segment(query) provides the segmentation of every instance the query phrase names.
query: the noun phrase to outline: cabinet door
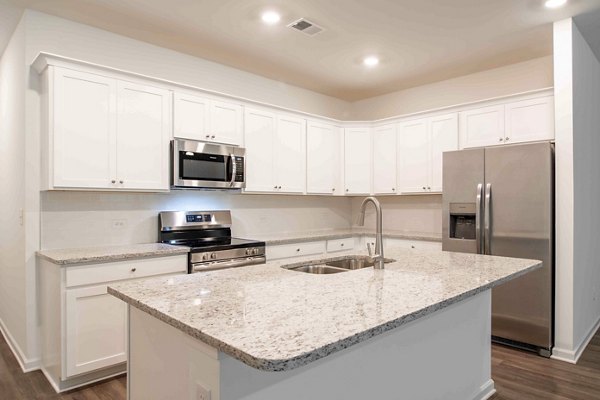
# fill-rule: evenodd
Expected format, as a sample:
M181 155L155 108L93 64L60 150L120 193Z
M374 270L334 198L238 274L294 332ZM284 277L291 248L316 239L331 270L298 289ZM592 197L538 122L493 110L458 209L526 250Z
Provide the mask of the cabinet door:
M274 178L274 165L273 161L275 152L275 140L276 118L274 114L262 111L245 108L244 129L246 153L246 191L265 192L272 192L277 191L277 185Z
M340 151L341 144L340 129L333 125L314 123L310 122L307 126L307 192L311 194L334 194L339 193Z
M375 128L373 132L373 190L375 194L396 194L397 176L396 154L397 150L397 138L396 125L393 124Z
M169 146L171 119L171 95L169 91L149 86L119 81L118 86L117 159L117 187L125 189L150 190L169 190L168 174Z
M554 102L552 96L521 101L508 104L505 107L505 118L506 126L505 143L513 143L546 140L550 140L554 139Z
M344 138L344 172L345 194L367 194L371 192L371 138L369 129L360 129L352 128L350 129L345 129Z
M279 191L289 193L304 193L306 189L306 125L305 120L286 116L279 116L277 119L276 150L274 155L275 161L275 169L274 171Z
M107 285L96 286L67 290L65 296L66 316L65 314L66 351L65 378L124 362L127 358L127 308L125 303L106 292Z
M211 140L221 143L236 145L242 145L242 140L243 136L242 131L242 107L236 104L225 102L215 101L211 101L210 108L210 128Z
M53 188L112 188L111 181L115 175L116 105L116 81L98 75L59 68L55 68L53 104L54 109L53 122L53 152L50 161L53 171Z
M442 164L443 156L443 152L448 151L458 150L458 117L456 113L430 118L429 125L431 153L430 168L430 184L427 189L432 192L442 192L442 173L443 168Z
M494 106L465 111L460 113L460 142L461 148L467 148L500 145L504 143L504 105Z
M398 192L409 193L425 192L429 183L430 169L430 151L428 127L427 119L422 119L402 123L399 125L397 158L398 156Z
M179 138L195 140L201 140L205 141L210 139L208 118L209 116L209 100L204 98L184 93L176 93L174 95L174 137Z

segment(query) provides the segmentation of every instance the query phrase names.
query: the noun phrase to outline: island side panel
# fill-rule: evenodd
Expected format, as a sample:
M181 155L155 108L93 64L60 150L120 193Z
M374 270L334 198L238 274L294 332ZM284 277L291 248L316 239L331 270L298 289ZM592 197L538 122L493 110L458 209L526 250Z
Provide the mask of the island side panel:
M210 400L282 400L330 399L361 400L368 399L447 400L452 399L481 400L489 398L494 392L494 385L491 379L491 297L489 290L429 315L299 368L284 372L265 372L250 367L196 340L176 329L135 308L130 306L130 399L200 399L201 390L210 390Z
M282 400L333 399L356 400L373 399L384 400L481 400L489 398L495 393L494 384L491 378L491 292L488 290L480 294L336 353L299 368L284 372L265 372L250 367L226 355L221 356L220 398L211 400Z

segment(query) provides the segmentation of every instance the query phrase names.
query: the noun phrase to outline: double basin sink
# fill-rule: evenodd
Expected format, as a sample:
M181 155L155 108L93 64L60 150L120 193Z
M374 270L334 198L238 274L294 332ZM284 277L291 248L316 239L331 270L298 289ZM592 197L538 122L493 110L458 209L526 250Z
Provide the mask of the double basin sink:
M374 266L375 262L370 256L348 256L344 257L338 257L330 259L286 265L281 267L291 271L295 271L313 274L332 274L372 267ZM384 263L389 263L395 261L391 259L384 259Z

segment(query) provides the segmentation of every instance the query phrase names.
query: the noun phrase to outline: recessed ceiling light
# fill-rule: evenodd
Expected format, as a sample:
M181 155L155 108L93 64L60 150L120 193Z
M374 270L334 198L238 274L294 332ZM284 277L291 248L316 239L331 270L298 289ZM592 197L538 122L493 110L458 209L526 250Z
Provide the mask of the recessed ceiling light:
M280 14L274 11L267 11L263 13L261 17L263 22L269 25L273 25L278 23L279 22L281 18Z
M363 59L363 64L368 67L373 67L379 64L379 59L375 56L369 56Z
M545 6L548 8L558 8L566 4L567 2L567 0L548 0L545 2Z

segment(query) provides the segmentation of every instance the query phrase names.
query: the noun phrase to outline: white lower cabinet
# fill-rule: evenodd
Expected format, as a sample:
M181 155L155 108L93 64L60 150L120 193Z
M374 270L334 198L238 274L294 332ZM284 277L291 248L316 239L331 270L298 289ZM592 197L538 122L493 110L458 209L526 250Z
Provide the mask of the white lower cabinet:
M266 248L266 255L267 261L312 255L324 254L326 250L326 241L316 241L314 242L305 242L277 245L268 245Z
M175 274L185 274L187 270L187 254L170 256L136 259L105 263L61 266L41 258L38 263L40 281L42 353L42 366L54 387L63 390L125 371L125 363L127 359L127 308L124 302L107 293L107 287L112 283L159 276L168 277Z
M65 300L66 319L65 323L66 339L66 376L72 376L93 371L127 361L127 308L124 302L107 293L107 284L88 287L67 290Z

